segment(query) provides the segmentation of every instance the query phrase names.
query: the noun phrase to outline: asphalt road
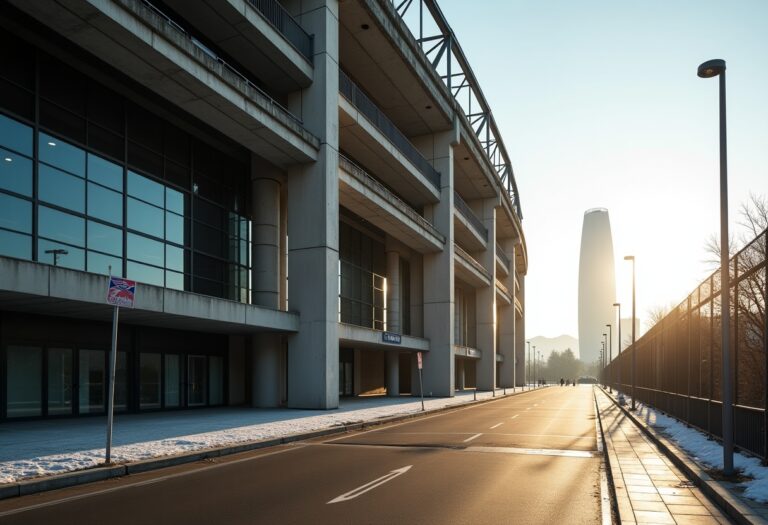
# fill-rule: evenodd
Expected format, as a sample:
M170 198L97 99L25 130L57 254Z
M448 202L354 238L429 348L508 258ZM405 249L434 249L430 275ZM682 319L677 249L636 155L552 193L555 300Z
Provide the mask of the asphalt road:
M600 457L597 453L592 387L554 387L376 429L266 449L147 473L0 502L0 524L228 524L286 523L328 524L503 524L600 523Z

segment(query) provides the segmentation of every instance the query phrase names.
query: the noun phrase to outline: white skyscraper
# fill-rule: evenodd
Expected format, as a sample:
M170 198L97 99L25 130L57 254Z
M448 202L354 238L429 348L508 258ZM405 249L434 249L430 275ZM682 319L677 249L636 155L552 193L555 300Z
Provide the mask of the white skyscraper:
M614 324L615 280L614 252L608 210L603 208L596 208L585 211L582 232L579 271L579 294L578 303L580 359L586 363L591 363L598 359L603 339L602 334L607 332L606 324Z

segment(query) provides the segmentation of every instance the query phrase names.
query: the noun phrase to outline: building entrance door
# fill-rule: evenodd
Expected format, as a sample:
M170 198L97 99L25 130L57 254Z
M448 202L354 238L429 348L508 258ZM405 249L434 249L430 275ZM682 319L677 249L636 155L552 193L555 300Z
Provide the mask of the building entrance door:
M339 351L339 396L354 396L354 350L349 348L341 348Z
M206 356L194 355L188 355L188 390L187 394L188 406L202 406L207 404L207 385Z

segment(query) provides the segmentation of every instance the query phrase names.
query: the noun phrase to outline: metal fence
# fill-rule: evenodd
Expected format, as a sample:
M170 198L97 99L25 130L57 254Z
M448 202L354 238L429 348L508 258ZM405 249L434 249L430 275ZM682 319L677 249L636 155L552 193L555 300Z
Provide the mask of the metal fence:
M720 270L705 279L680 305L667 315L609 365L604 372L606 379L616 387L620 369L623 390L626 394L631 391L631 355L636 351L636 398L717 437L722 437L721 416L722 351ZM734 445L768 460L768 441L766 372L768 356L766 301L768 290L766 279L768 252L768 230L765 230L729 261L731 310L730 342L734 391Z
M277 0L247 0L254 7L307 59L312 63L313 45L313 36L308 34L282 6Z
M440 190L440 184L441 176L412 143L361 89L352 81L350 77L340 70L339 87L341 94L346 98L383 134L389 139L392 143L425 177L434 187Z
M479 236L487 242L488 240L488 231L482 220L481 220L459 194L458 192L454 191L454 206L473 228Z

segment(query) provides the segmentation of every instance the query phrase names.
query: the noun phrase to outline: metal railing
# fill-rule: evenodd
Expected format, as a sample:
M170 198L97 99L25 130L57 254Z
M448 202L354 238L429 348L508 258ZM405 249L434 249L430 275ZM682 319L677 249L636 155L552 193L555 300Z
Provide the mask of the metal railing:
M312 62L314 36L308 34L285 9L277 0L247 0L256 10L260 12L267 21L279 32L307 59Z
M491 276L480 263L473 258L470 254L454 242L454 247L456 255L465 262L490 281Z
M718 269L680 304L604 369L604 377L610 384L617 385L620 370L622 382L621 389L626 393L631 392L631 355L636 352L635 379L637 399L703 430L712 436L722 437L721 401L722 380L721 289ZM768 460L768 422L766 376L768 365L768 317L766 313L768 294L768 229L730 259L729 266L731 277L731 353L733 361L734 445Z
M496 254L499 258L507 270L508 272L511 265L511 261L508 255L504 251L500 244L496 241Z
M229 72L235 76L249 88L265 99L272 105L279 109L281 113L298 124L303 127L303 121L257 86L242 73L224 60L212 50L206 46L170 17L164 12L147 0L141 0L143 6L147 8L152 16L153 16L176 32L180 34L194 46Z
M339 88L342 95L350 101L355 108L359 111L382 133L389 139L392 143L425 177L436 189L440 190L440 184L441 176L419 151L378 107L344 72L339 70Z
M458 192L454 191L454 206L473 228L479 236L487 242L488 240L488 231L481 220L477 216L471 208L461 197Z
M368 174L365 170L343 155L339 153L339 161L340 167L348 172L360 182L368 188L384 199L423 228L439 239L444 245L445 237L433 225L408 204L397 196L391 190Z
M513 301L512 295L510 293L508 288L502 282L497 279L495 284L498 289L506 296L510 303L514 302Z

